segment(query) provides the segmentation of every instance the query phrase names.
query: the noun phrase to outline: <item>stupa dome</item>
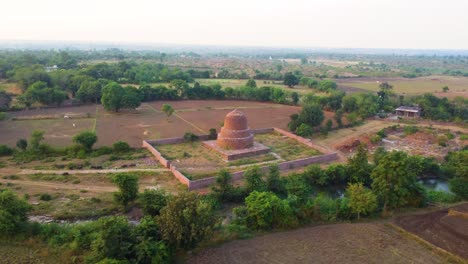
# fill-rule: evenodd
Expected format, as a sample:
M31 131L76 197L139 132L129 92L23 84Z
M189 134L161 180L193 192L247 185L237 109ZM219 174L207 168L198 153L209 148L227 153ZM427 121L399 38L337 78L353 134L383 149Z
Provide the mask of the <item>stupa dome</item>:
M217 145L223 148L236 150L237 149L242 149L249 148L253 146L253 135L250 130L248 126L247 118L244 113L236 109L226 115L224 122L224 127L222 127L217 139Z

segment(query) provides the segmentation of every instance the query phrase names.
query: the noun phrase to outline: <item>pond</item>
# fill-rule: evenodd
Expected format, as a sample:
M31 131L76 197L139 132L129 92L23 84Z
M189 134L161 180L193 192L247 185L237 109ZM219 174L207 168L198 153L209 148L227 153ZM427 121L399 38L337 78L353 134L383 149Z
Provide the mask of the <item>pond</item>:
M451 193L449 189L448 182L448 180L444 179L422 179L417 182L420 183L426 188L430 190L442 191Z

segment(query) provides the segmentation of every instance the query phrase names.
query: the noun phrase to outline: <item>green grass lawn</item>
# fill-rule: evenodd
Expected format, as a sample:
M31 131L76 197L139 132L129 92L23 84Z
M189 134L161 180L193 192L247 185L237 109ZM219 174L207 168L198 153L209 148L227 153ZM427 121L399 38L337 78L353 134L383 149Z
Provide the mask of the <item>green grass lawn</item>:
M267 134L259 134L255 136L255 140L260 143L265 145L271 148L271 151L276 153L281 156L284 160L288 161L293 160L314 156L321 155L322 153L315 149L309 147L295 140L281 135L277 133L269 133Z

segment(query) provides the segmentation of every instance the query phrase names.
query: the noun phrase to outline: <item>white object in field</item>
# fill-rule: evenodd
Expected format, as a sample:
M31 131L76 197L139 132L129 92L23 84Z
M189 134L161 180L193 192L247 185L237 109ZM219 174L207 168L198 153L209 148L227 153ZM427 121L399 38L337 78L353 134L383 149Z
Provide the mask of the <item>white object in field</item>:
M73 123L73 127L76 127L76 125L77 124Z

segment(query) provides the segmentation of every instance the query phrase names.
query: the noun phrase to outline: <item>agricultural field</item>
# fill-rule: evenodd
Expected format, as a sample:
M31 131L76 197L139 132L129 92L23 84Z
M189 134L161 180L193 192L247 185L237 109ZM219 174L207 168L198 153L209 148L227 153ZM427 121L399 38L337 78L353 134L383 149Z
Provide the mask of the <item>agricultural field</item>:
M128 142L132 147L140 147L143 139L147 140L171 137L183 136L187 132L198 134L207 134L210 128L220 128L225 115L230 111L237 108L245 112L248 117L251 128L258 128L273 127L286 128L289 121L289 115L300 112L300 107L266 103L227 100L223 101L210 100L204 101L191 101L154 102L144 103L136 110L128 110L117 113L105 112L101 105L92 105L72 107L26 110L15 112L8 112L9 120L0 122L0 141L13 147L19 138L28 138L33 130L45 130L45 141L54 146L66 146L71 144L74 135L84 130L96 130L98 137L97 146L108 146L119 140ZM163 103L171 104L175 110L174 114L168 118L160 109Z
M324 225L304 228L296 230L265 235L246 240L239 240L227 243L217 247L209 248L189 257L187 263L193 264L226 263L337 263L446 263L446 260L424 246L403 236L396 230L382 223L361 223L357 224L346 224Z
M452 208L439 210L423 214L410 215L398 217L395 221L396 224L406 230L437 246L455 254L463 258L468 259L468 203L465 203Z
M468 97L468 77L436 76L429 76L427 77L422 77L410 79L404 78L355 78L357 79L339 81L339 86L351 87L365 91L370 91L375 92L379 90L379 84L382 82L387 82L393 86L393 91L398 94L403 94L414 95L426 93L434 93L435 95L444 96L450 95L450 97L460 96L464 97ZM449 92L443 94L442 87L447 86L449 87Z
M199 141L178 144L162 145L156 147L166 159L167 159L179 170L190 179L193 180L215 176L221 169L225 168L232 172L245 170L249 167L256 165L265 165L284 161L288 161L313 156L321 155L320 152L294 140L275 133L268 133L266 134L259 134L255 135L255 141L260 143L270 148L271 152L267 154L226 162L215 152L207 148Z
M262 80L255 80L257 84L257 87L267 86L272 87L282 88L284 90L292 92L296 92L301 94L305 94L309 93L314 92L315 95L320 96L327 96L326 93L319 92L306 86L301 85L297 85L291 88L286 85L284 85L282 81ZM219 84L223 87L230 87L234 88L244 86L248 80L242 79L196 79L196 81L203 85Z

